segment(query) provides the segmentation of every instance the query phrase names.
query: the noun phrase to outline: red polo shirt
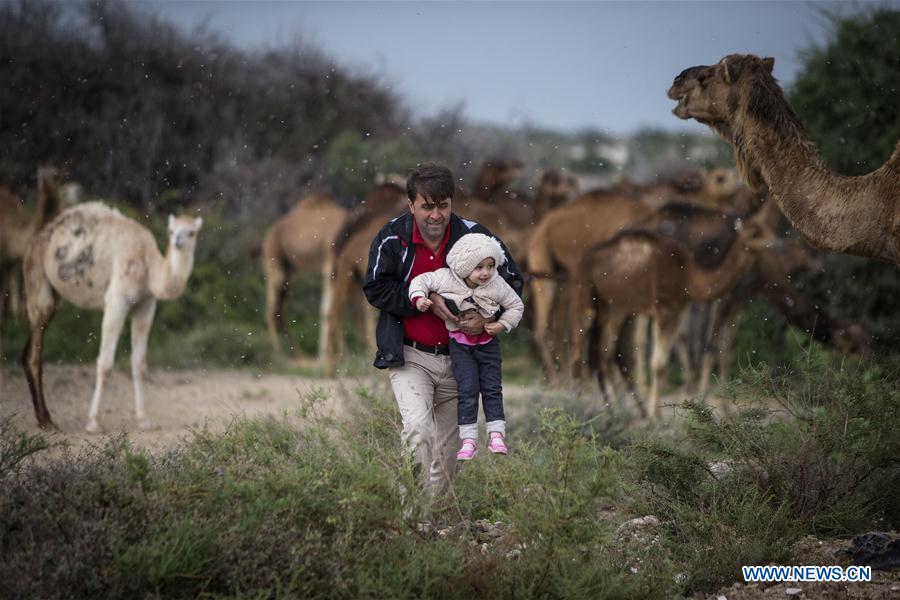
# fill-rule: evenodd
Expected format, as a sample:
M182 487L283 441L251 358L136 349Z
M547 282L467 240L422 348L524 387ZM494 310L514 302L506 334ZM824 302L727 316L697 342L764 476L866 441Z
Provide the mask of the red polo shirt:
M449 343L448 331L442 319L436 316L430 310L403 319L404 337L425 345L445 345ZM407 282L420 274L437 270L444 267L444 255L450 232L450 226L448 222L442 242L436 253L432 252L421 235L413 218L412 242L415 254Z

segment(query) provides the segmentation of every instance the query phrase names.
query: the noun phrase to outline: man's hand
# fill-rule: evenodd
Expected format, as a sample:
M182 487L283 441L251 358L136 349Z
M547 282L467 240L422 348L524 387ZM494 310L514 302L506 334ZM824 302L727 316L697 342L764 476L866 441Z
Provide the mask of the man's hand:
M470 335L480 335L484 330L485 325L488 321L475 310L470 310L460 316L458 322L460 326L460 330L464 333Z
M500 323L494 322L489 322L484 325L484 331L490 335L495 336L502 332L506 330L504 326Z
M431 308L432 313L445 321L459 322L459 318L452 314L447 307L443 297L436 293L432 292L429 296L429 299L432 303Z

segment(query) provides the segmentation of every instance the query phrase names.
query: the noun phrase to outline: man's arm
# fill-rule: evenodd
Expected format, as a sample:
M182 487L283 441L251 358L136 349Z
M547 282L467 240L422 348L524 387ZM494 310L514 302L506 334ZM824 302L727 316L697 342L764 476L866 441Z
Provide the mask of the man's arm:
M369 258L363 290L369 303L379 309L400 316L411 316L417 314L417 310L409 298L409 285L397 276L400 259L398 252L400 246L399 238L383 229L375 238L370 247Z

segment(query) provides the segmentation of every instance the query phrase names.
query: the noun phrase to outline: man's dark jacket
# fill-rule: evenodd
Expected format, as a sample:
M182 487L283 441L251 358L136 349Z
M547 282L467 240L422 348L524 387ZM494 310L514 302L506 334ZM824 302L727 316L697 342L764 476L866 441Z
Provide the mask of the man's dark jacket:
M369 303L380 310L376 333L377 351L373 365L380 369L404 366L402 318L417 315L418 311L409 299L409 278L415 254L412 238L413 216L408 212L386 224L375 237L370 248L364 291ZM449 225L450 233L444 253L444 267L446 267L446 254L461 237L468 233L480 233L492 235L486 227L451 213ZM500 241L508 260L497 271L517 293L522 295L523 279L511 257L508 248Z

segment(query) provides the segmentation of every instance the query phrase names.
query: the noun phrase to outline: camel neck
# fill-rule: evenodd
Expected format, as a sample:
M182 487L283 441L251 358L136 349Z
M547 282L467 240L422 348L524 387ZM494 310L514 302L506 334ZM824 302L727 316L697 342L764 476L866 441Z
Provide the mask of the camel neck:
M767 123L760 123L745 114L732 133L731 142L735 152L735 158L745 180L754 188L765 187L790 223L818 248L892 260L891 251L885 242L891 235L886 229L891 223L889 201L877 192L877 183L872 174L856 177L847 177L833 173L823 164L812 143L804 139L798 123L780 127Z
M151 277L151 290L154 296L161 300L171 300L180 297L183 293L188 279L192 271L193 265L193 254L179 250L170 242L165 257L160 256L155 265Z

